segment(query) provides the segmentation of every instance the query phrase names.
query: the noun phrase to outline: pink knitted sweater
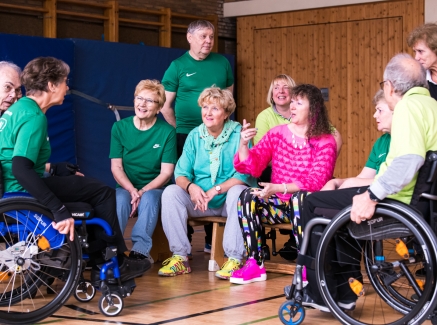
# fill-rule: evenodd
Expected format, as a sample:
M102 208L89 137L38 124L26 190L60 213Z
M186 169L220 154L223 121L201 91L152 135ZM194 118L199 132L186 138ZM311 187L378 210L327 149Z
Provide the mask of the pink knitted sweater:
M328 135L312 140L303 149L295 148L292 144L292 133L286 124L272 128L254 147L250 149L248 158L241 162L238 153L234 156L234 167L238 172L243 173L250 174L255 177L259 177L271 160L272 162L272 173L271 180L272 184L293 183L302 190L306 190L311 192L318 191L323 187L326 182L332 178L336 159L336 143L333 135ZM284 195L281 192L276 195L282 200L287 200L291 197L291 193ZM304 139L296 137L300 144Z

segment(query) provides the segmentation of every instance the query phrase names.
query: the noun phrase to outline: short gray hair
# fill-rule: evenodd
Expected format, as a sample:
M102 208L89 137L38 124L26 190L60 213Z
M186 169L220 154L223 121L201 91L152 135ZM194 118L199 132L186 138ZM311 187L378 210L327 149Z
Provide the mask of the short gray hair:
M0 61L0 72L3 68L8 67L14 69L20 76L22 72L22 71L20 67L13 63L8 61Z
M210 22L206 20L198 20L190 23L187 30L187 33L193 34L196 30L205 29L210 29L214 32L215 32L215 28L213 24Z
M425 70L421 64L412 58L409 54L405 53L399 53L393 57L387 65L384 72L384 80L392 83L395 93L402 96L410 89L414 87L423 87L428 88Z

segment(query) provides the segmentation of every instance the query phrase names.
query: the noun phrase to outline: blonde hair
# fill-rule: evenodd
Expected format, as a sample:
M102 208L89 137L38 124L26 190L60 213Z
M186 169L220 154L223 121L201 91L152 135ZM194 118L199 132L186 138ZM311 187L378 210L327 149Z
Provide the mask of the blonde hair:
M158 95L159 99L158 100L159 107L162 108L166 100L165 91L164 87L158 80L152 79L154 80L147 79L139 82L136 87L134 95L136 97L140 92L144 90L148 90L154 92Z
M204 89L200 95L198 100L198 104L201 108L205 102L211 102L218 103L222 107L229 116L235 111L236 105L231 91L227 89L221 89L217 87L213 86L212 87Z
M296 84L294 80L289 76L285 74L280 74L273 78L273 79L270 85L270 87L267 96L267 103L272 106L274 105L273 97L273 90L275 81L281 80L285 81L291 91L292 88L296 86Z

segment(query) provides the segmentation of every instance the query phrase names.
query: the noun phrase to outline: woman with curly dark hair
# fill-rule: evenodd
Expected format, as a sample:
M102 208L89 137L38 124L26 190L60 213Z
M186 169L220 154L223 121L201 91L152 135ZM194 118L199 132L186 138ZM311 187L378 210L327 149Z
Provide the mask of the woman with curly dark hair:
M248 143L257 133L256 128L249 128L250 124L244 120L241 134L239 150L234 157L234 167L238 172L258 177L271 160L272 170L271 183L258 183L264 188L250 188L242 191L238 204L238 215L248 256L245 266L238 270L234 271L230 279L232 283L242 284L266 280L266 275L263 260L261 235L263 231L262 223L291 223L294 218L295 234L299 211L298 202L305 194L304 190L310 192L319 191L328 180L332 178L336 159L336 144L333 134L333 129L329 121L327 110L320 90L313 85L303 84L292 89L291 96L292 100L290 104L291 116L290 124L278 126L272 129L252 148L248 149Z

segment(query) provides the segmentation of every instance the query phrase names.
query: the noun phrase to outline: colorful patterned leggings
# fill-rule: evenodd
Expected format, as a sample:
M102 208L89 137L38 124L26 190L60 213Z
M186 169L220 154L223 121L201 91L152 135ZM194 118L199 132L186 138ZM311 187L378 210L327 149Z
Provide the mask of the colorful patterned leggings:
M298 245L301 238L300 215L299 202L298 198L306 195L305 192L298 192L294 194L289 201L287 201L283 201L274 195L265 200L252 194L253 188L248 188L240 194L237 208L240 226L242 233L246 249L249 257L254 257L260 265L263 261L262 250L263 240L262 236L263 232L263 227L262 223L276 224L281 223L290 223L293 218L293 224L292 228ZM290 202L294 202L291 209ZM295 229L299 230L296 233Z

